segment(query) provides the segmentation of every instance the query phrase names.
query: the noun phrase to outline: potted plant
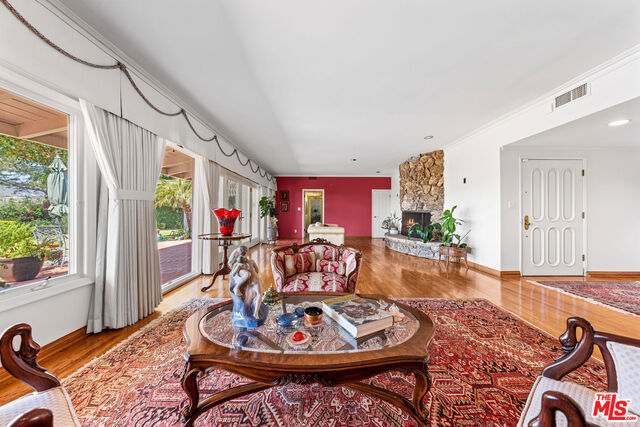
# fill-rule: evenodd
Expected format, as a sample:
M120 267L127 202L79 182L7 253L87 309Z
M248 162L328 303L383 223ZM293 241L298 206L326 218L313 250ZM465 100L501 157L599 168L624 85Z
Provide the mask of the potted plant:
M396 235L394 234L399 234L398 226L397 226L399 219L394 212L392 215L384 219L381 225L381 228L388 230L389 234Z
M435 239L442 229L442 225L439 223L431 223L426 227L422 227L422 225L416 223L411 226L408 231L408 237L416 235L422 239L423 243L434 240L437 240Z
M462 220L455 218L454 212L457 206L455 206L450 209L445 210L441 219L442 223L442 243L439 254L447 257L447 266L450 258L457 258L460 260L464 258L468 269L467 254L469 250L467 243L463 243L463 241L468 235L470 231L467 231L462 237L456 233L457 227L462 224Z
M262 196L259 202L260 212L260 218L267 217L267 240L274 241L277 239L277 225L278 219L275 217L279 214L275 207L275 199L272 197Z
M24 224L13 221L0 221L0 264L4 265L2 272L3 280L7 282L18 282L30 280L36 277L42 266L45 258L51 258L53 255L53 249L51 243L37 243L33 237L33 227L27 224Z

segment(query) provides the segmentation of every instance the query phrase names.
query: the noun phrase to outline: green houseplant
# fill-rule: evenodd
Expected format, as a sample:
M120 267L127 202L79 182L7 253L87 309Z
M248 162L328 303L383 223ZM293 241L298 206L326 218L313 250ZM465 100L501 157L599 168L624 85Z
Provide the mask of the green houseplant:
M260 218L267 217L268 226L267 231L267 240L276 240L277 236L277 223L278 219L276 218L279 213L275 207L275 199L272 197L263 196L259 201L260 214Z
M469 231L461 238L459 234L456 234L457 226L461 225L463 221L454 217L454 212L457 206L453 206L452 208L444 211L443 215L440 219L442 222L442 228L443 238L442 236L443 246L466 248L467 244L462 242L469 233Z
M386 230L391 234L397 234L399 233L397 224L400 218L395 214L395 212L390 216L389 216L383 220L383 221L380 227Z
M422 227L422 225L416 223L411 226L408 231L408 236L411 237L415 235L422 239L423 243L434 240L435 235L442 230L442 225L439 223L431 223L426 227Z
M40 271L45 258L52 258L54 254L52 243L37 243L33 237L33 227L27 224L10 221L0 221L0 264L4 266L1 271L3 280L9 282L18 282L34 279Z

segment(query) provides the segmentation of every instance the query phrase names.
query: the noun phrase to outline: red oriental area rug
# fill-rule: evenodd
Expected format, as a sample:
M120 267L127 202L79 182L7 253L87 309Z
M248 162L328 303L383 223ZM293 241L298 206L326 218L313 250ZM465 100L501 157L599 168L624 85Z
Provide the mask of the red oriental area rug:
M429 347L430 357L428 365L432 386L424 401L429 413L429 424L436 426L510 426L516 424L532 384L544 365L562 354L557 339L553 338L484 300L405 299L400 301L421 309L431 317L436 325L436 334ZM85 425L121 426L138 425L172 426L180 424L179 409L186 399L179 382L184 368L182 328L185 319L198 308L217 302L211 298L191 301L155 321L104 355L96 359L62 382L70 395L80 421ZM218 406L201 416L195 424L202 426L211 425L253 426L310 425L337 426L345 425L406 426L416 424L406 413L384 402L344 387L329 388L316 385L310 386L290 385L253 394ZM592 361L571 376L570 380L604 391L605 372L601 364ZM214 371L200 381L202 393L215 391L245 382L243 378L221 371ZM377 376L371 380L376 385L411 396L413 386L412 379L396 372Z
M593 303L604 305L624 313L629 313L640 317L640 282L598 282L592 281L588 282L580 281L529 281L532 283L552 288L564 293L579 297Z

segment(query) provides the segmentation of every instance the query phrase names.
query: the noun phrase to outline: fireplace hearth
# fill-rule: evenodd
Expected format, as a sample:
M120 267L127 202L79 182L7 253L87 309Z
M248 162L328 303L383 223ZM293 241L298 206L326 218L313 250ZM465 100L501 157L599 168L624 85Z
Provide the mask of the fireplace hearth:
M424 229L430 225L431 213L428 211L402 211L402 219L401 234L408 237L408 231L411 226L415 224L420 224Z

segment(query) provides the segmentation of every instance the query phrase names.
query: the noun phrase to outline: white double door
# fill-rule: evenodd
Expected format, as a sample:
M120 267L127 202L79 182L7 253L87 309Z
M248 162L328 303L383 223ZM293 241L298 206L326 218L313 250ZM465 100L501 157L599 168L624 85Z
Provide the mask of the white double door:
M522 274L529 276L580 276L584 274L584 265L583 256L584 252L583 231L584 224L583 201L583 160L555 159L523 159L521 170L521 195L522 216L521 220Z
M380 238L384 237L385 230L381 226L385 218L391 215L391 190L372 190L372 238Z

